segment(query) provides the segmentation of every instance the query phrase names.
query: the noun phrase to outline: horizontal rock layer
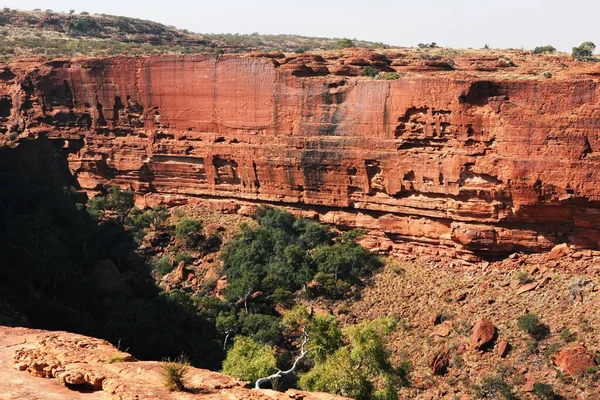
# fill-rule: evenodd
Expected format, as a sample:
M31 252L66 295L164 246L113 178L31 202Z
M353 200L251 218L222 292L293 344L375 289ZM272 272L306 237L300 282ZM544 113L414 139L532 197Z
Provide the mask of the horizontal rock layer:
M433 250L460 256L494 256L516 251L545 251L562 242L582 247L600 248L599 167L600 91L596 72L551 78L470 71L422 70L404 73L399 80L382 80L356 77L357 57L334 61L306 55L283 60L273 56L194 56L129 57L51 62L39 65L15 64L1 74L0 119L6 137L19 131L18 144L34 137L46 137L68 152L68 167L81 187L92 194L108 184L130 185L141 196L193 198L282 205L316 213L324 221L347 227L362 227L371 232L374 246ZM372 66L385 63L370 54ZM401 65L397 60L387 60L387 65Z

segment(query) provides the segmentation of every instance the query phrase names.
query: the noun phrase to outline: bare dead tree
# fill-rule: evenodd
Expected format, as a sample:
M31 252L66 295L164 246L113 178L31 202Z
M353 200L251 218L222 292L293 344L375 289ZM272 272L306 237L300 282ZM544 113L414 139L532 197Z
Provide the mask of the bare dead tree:
M232 333L235 333L235 331L231 329L229 329L225 332L226 334L226 335L224 339L223 346L223 350L225 353L227 345L228 341L229 338Z
M301 351L299 355L295 360L291 368L285 371L279 370L275 373L269 376L262 378L258 379L255 384L255 389L261 389L261 385L262 385L268 382L272 382L274 379L278 379L284 376L294 373L299 363L306 355L311 349L306 349L306 346L310 339L304 327L302 330L302 338Z
M252 289L249 289L247 293L245 294L244 299L244 306L246 314L248 314L248 306L247 302L249 297L252 292Z

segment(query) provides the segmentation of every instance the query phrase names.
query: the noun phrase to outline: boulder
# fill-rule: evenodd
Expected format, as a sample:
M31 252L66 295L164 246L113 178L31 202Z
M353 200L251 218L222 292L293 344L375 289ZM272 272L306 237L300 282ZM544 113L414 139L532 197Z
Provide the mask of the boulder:
M576 346L563 348L553 355L552 360L555 365L556 365L568 374L572 376L579 376L586 372L590 368L595 367L596 364L593 356L583 345L577 345Z
M521 390L524 392L529 393L534 391L534 381L532 377L528 377L525 383L522 385Z
M518 294L522 294L533 290L536 289L539 283L540 282L535 281L524 285L517 289L515 293Z
M503 340L499 342L497 348L497 352L499 357L503 358L507 355L510 348L508 342L504 340Z
M571 251L567 244L563 243L558 245L554 246L548 255L548 260L555 260L569 254Z
M452 330L452 322L450 321L444 321L444 322L434 327L430 335L431 336L447 337L450 333Z
M491 342L492 342L495 336L496 331L496 327L489 320L485 318L481 318L474 326L471 334L470 341L471 346L475 349L481 349Z

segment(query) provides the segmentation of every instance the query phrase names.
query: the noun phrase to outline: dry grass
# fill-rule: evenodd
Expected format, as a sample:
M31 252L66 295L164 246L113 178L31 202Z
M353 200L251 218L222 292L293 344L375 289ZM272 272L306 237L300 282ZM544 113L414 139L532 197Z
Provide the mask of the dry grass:
M190 366L188 359L184 356L179 356L176 360L172 361L169 359L165 360L161 365L161 373L163 381L163 384L168 391L181 391L185 390L185 385L187 376Z
M128 361L128 356L121 354L118 353L111 355L107 361L107 362L111 364L114 363L118 363Z

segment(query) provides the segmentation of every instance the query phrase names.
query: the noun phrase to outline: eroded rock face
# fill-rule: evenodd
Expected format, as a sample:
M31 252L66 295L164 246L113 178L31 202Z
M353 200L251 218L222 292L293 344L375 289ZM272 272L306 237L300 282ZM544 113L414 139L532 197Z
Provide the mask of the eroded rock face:
M141 203L151 204L159 198L172 205L195 197L225 204L223 209L259 202L292 207L343 227L361 227L373 234L368 241L371 247L432 251L461 256L504 254L518 250L545 251L564 241L578 247L600 248L600 197L597 124L600 119L598 73L596 65L559 68L552 79L545 79L529 59L510 76L496 60L464 55L456 59L456 72L430 61L406 59L402 54L385 56L364 52L342 56L308 54L275 58L260 55L224 56L211 55L135 57L49 62L41 65L17 64L11 66L11 78L0 83L0 124L6 132L22 132L19 138L45 136L69 153L68 167L83 189L91 193L110 183L134 187ZM357 77L365 64L403 73L401 79L390 81Z
M579 345L564 348L553 355L552 359L555 365L556 365L562 369L568 374L574 376L578 376L588 371L588 369L595 367L596 364L592 355L585 347Z
M20 328L0 327L0 393L7 398L80 399L82 391L88 399L117 399L121 400L134 399L180 399L197 398L224 399L270 399L341 400L345 398L328 394L301 392L293 389L283 393L270 390L253 390L245 388L245 383L224 375L206 370L190 368L185 379L186 392L170 392L163 386L160 362L152 361L137 361L127 353L120 351L104 340L63 332L53 332ZM35 377L49 378L51 379L39 379Z

